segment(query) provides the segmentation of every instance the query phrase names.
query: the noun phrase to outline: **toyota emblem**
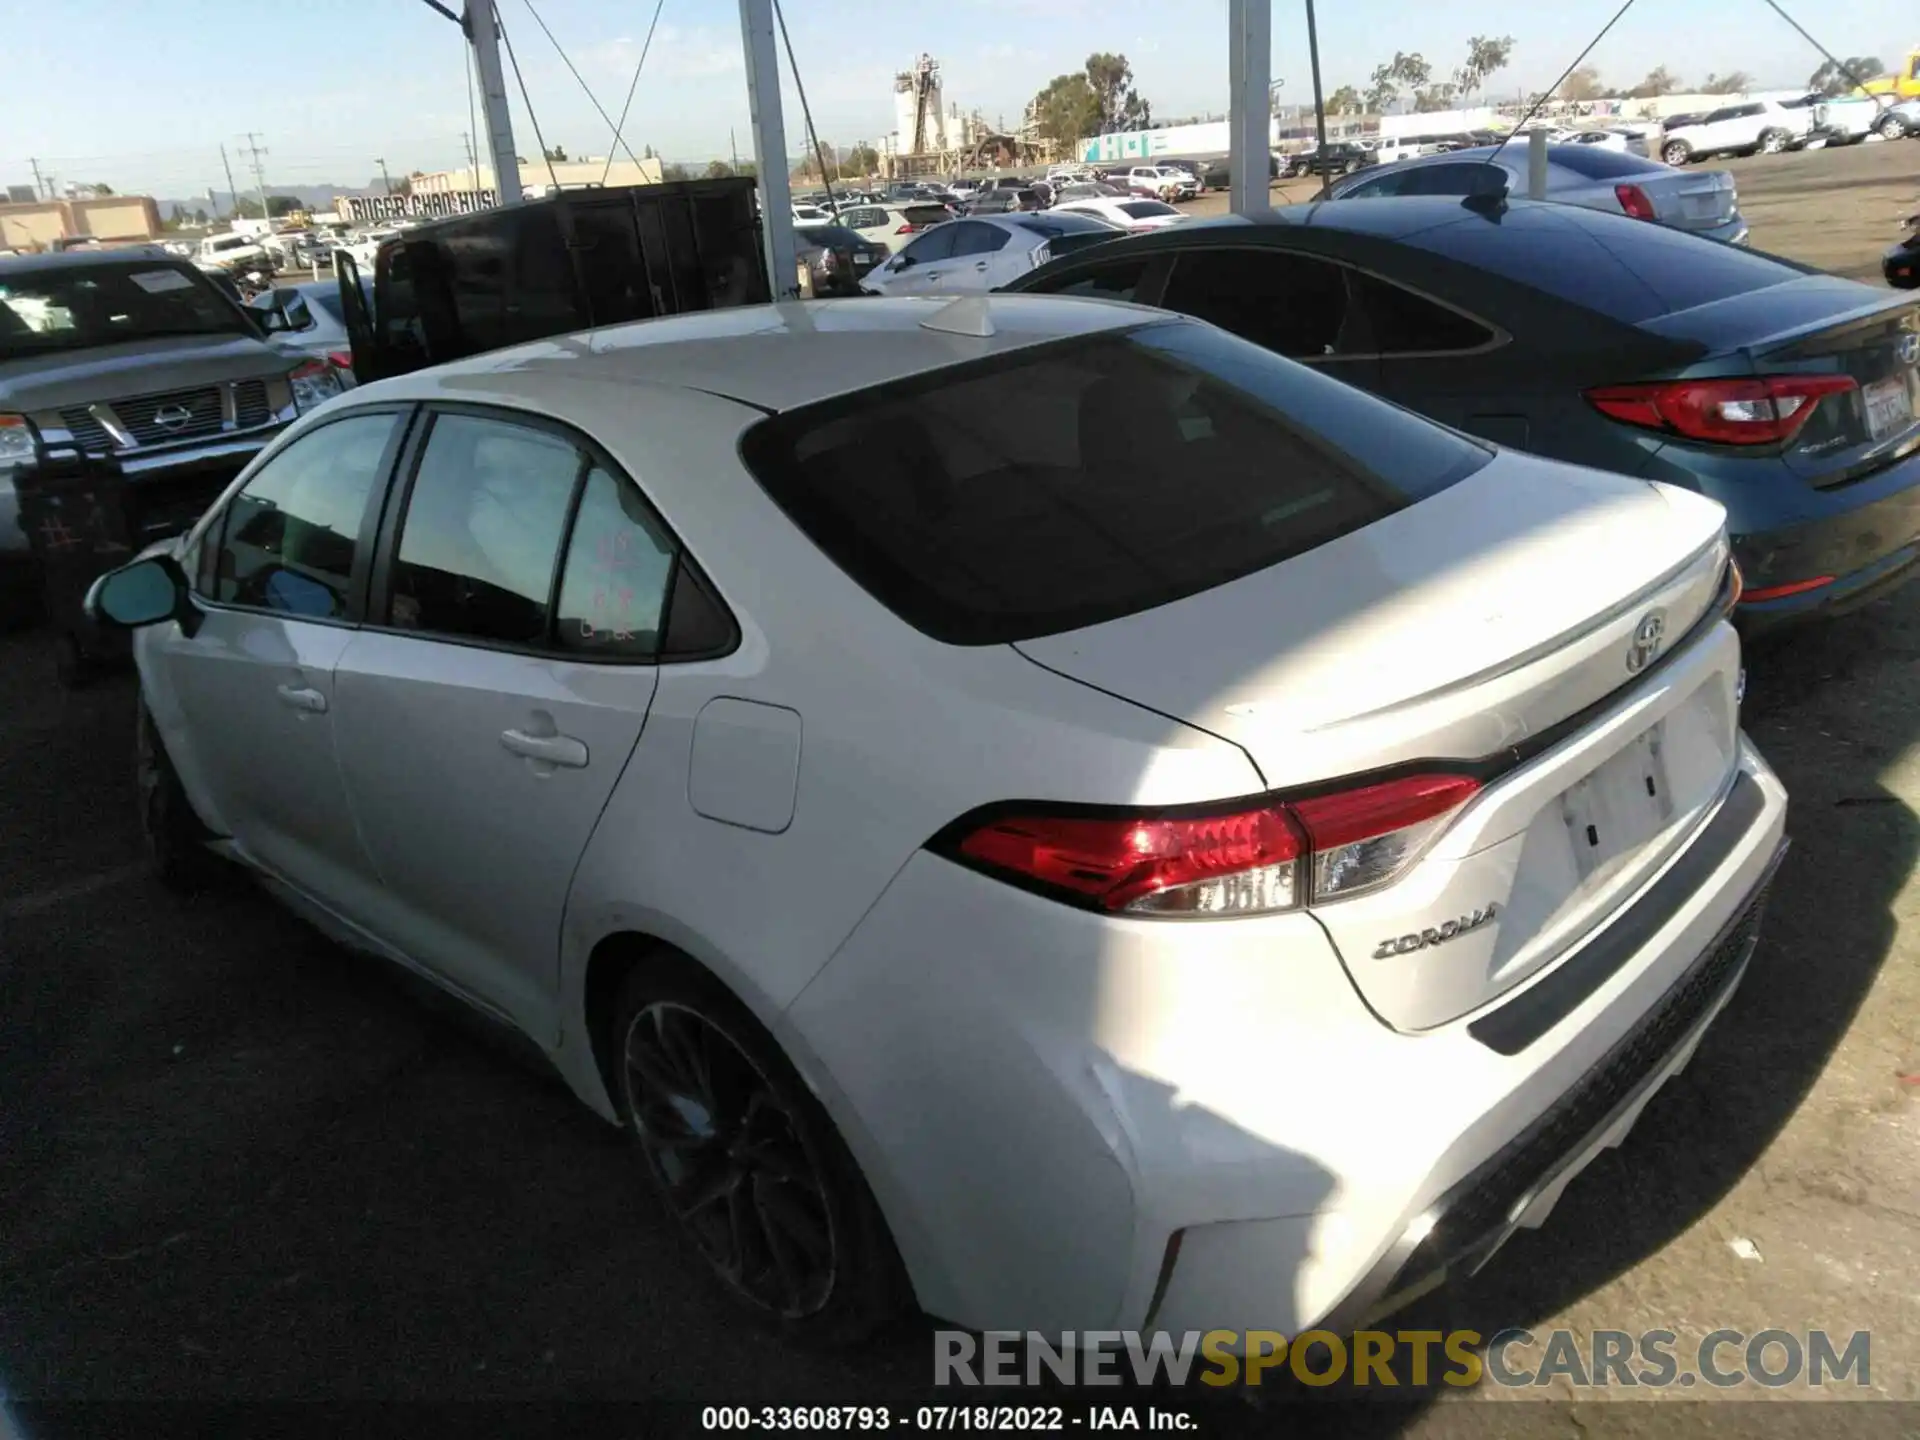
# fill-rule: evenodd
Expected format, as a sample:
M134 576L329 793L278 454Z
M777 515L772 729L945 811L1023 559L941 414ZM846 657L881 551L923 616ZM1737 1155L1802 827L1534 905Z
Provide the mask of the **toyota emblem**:
M1629 673L1639 673L1653 661L1661 649L1665 639L1665 614L1663 610L1655 610L1642 617L1635 628L1632 642L1626 658L1626 665Z
M1902 364L1912 365L1920 361L1920 333L1908 331L1902 334L1897 344L1897 355Z

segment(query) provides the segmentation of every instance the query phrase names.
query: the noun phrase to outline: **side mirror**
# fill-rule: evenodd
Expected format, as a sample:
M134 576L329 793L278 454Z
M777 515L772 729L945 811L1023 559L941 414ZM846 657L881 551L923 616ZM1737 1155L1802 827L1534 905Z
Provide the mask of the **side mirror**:
M92 622L128 629L140 628L183 616L191 607L186 578L177 561L164 555L139 560L102 575L92 584L83 602L84 613Z
M283 333L290 333L294 328L290 319L281 305L275 304L257 304L249 307L263 332L268 334Z
M902 252L889 264L888 269L895 272L903 270L910 267L916 263L915 258Z

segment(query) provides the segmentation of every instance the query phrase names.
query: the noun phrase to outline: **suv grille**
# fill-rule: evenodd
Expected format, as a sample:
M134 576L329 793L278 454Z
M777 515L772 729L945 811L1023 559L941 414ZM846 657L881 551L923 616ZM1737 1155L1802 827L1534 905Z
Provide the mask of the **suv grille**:
M223 389L232 389L233 429L244 430L265 426L274 419L264 379L235 381L230 387L202 386L116 399L103 405L139 448L218 435L227 432ZM80 446L93 454L118 449L107 428L91 414L90 407L80 406L60 410L60 418Z
M217 386L204 386L111 401L111 409L139 446L152 445L185 438L196 438L219 433L223 422L221 393Z

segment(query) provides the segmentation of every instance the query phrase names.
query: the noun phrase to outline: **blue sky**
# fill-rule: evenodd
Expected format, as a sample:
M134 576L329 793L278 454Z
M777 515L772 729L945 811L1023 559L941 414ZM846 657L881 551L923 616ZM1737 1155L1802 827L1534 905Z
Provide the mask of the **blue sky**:
M0 0L0 32L8 37L6 120L0 128L0 183L30 183L29 158L63 181L107 182L122 190L185 197L225 183L218 147L225 143L242 187L252 182L241 148L250 129L259 137L269 184L365 183L383 156L394 173L464 164L462 133L469 125L461 34L419 0L320 0L308 6L224 0ZM891 75L925 50L942 61L947 99L1012 121L1036 90L1098 49L1123 52L1158 115L1222 111L1226 100L1225 0L938 0L782 0L821 137L845 145L891 128ZM1395 49L1422 52L1438 72L1457 63L1471 34L1514 36L1514 63L1491 84L1508 90L1551 81L1616 8L1615 0L1462 0L1320 0L1321 49L1327 86L1359 82ZM670 159L699 160L728 153L730 127L749 149L737 6L724 0L666 0L625 134L636 150L648 143ZM1821 59L1761 0L1640 0L1589 60L1608 78L1631 80L1664 63L1691 82L1714 70L1746 69L1767 85L1800 84ZM532 0L606 109L616 116L653 11L653 0ZM611 136L520 0L498 0L546 138L577 154L606 154ZM1891 64L1920 37L1910 0L1782 0L1820 40L1841 55L1875 53ZM1286 98L1309 94L1303 5L1274 0L1274 75L1287 77ZM516 92L515 125L522 154L533 154L532 128ZM803 132L789 79L786 104L792 152Z

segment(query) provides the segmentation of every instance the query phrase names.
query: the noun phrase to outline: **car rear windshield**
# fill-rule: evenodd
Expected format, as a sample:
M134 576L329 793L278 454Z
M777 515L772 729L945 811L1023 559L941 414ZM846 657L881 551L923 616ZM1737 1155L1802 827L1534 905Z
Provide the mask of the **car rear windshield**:
M1626 151L1611 149L1596 143L1556 146L1552 155L1552 164L1590 179L1611 179L1670 169L1647 158Z
M916 227L924 227L943 222L951 218L951 212L943 205L911 205L904 208L903 213L905 220Z
M1220 585L1337 539L1454 483L1487 463L1490 451L1383 401L1205 325L1165 320L1131 330L1037 347L912 378L771 418L749 430L741 449L748 467L805 534L882 604L932 638L959 645L1006 643L1115 619Z
M1631 324L1796 280L1815 272L1791 262L1655 224L1597 212L1541 205L1510 209L1495 220L1473 217L1402 235L1402 243L1452 259Z
M39 269L0 278L0 354L13 355L75 350L159 337L251 333L235 306L194 269L148 261L121 266L94 263L63 269Z
M810 243L823 247L862 248L867 243L863 237L849 228L837 224L809 227L806 237Z
M1175 208L1161 202L1141 200L1121 203L1117 208L1132 218L1145 218L1182 213Z

